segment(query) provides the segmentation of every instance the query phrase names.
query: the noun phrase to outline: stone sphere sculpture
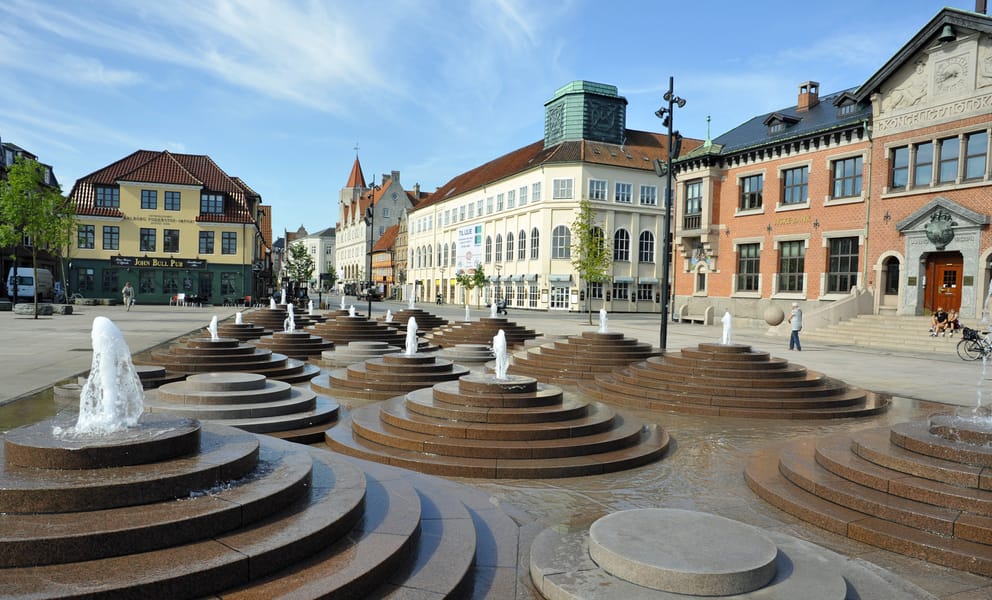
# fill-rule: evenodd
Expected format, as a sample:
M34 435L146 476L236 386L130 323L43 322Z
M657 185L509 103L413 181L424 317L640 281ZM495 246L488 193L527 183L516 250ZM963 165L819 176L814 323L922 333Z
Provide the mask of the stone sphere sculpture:
M763 315L764 319L769 326L776 326L784 322L785 314L782 308L775 305L771 305L765 309Z

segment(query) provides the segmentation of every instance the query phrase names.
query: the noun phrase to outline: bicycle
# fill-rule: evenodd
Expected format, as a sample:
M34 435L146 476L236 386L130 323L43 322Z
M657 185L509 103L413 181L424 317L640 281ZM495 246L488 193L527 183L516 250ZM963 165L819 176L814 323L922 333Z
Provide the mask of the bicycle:
M958 354L961 359L971 361L992 356L992 338L988 337L987 332L982 332L966 327L962 327L962 338L958 343L956 349Z

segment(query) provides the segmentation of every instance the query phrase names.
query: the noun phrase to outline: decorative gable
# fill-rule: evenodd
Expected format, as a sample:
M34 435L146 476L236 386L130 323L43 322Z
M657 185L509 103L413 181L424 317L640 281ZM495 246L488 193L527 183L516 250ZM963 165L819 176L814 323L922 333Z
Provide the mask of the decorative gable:
M776 135L781 133L791 126L802 121L799 117L778 112L767 115L763 123L768 129L768 135Z

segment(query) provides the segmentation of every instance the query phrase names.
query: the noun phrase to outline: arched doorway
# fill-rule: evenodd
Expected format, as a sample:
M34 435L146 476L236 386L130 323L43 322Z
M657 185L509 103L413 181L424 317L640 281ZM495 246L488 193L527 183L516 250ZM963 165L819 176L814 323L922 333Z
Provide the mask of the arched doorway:
M961 305L961 291L964 261L960 252L940 252L932 253L927 256L925 267L926 283L924 290L924 308L928 311L932 311L939 307L949 310L959 310Z
M881 305L888 307L898 307L899 286L901 266L898 258L894 256L890 256L884 260L882 271L882 288Z

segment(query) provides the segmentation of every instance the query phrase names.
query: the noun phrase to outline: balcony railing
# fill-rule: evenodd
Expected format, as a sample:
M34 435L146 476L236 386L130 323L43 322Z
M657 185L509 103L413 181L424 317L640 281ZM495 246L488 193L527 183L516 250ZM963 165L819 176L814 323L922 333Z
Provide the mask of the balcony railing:
M701 213L696 213L694 214L687 214L683 216L683 229L688 230L693 230L701 228Z

